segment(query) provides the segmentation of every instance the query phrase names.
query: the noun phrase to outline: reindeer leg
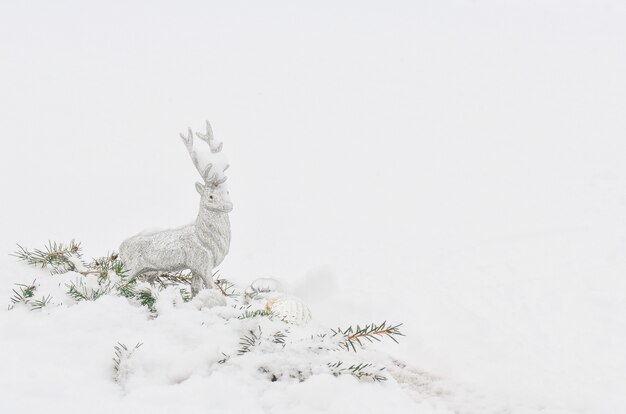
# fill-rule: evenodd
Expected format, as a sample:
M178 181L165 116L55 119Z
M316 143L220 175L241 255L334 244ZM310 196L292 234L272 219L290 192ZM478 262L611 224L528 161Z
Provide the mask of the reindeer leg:
M222 306L226 306L227 304L225 296L219 290L215 288L215 284L212 278L213 265L205 266L205 271L201 274L202 278L207 290L202 293L202 297L207 307Z
M145 272L146 271L139 271L131 270L129 275L127 276L126 283L130 283L141 277Z
M159 275L159 271L149 271L141 274L142 278L146 281L151 285L155 285L154 284L157 280Z
M213 264L206 266L205 270L202 274L201 273L204 284L207 289L214 289L215 285L213 279L212 280Z
M203 280L201 277L202 273L194 270L192 270L191 289L192 298L193 296L194 298L201 289L202 291L203 285Z

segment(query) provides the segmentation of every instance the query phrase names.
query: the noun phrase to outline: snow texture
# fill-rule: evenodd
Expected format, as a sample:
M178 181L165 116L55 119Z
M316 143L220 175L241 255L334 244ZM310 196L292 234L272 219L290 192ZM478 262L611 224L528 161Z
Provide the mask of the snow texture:
M626 9L620 0L390 2L209 2L78 2L0 2L0 189L0 298L8 305L14 283L47 283L54 300L75 276L52 276L20 264L8 255L19 244L36 247L50 240L84 242L87 257L104 255L128 236L147 228L173 228L198 214L197 174L178 137L188 126L201 131L209 118L230 159L229 186L233 203L231 248L219 271L244 287L259 277L279 279L285 292L303 299L313 314L311 331L387 319L404 323L400 344L381 342L371 352L399 362L386 383L362 383L350 376L314 375L306 381L269 381L256 369L258 354L216 363L238 343L238 335L219 314L220 307L205 307L204 302L174 303L177 292L166 292L156 305L159 317L123 298L106 295L98 300L37 310L0 308L0 412L209 412L284 413L387 412L410 413L610 414L626 412L626 162L626 56L624 52ZM143 343L128 359L124 388L113 380L114 345L133 346ZM237 330L248 322L234 319Z

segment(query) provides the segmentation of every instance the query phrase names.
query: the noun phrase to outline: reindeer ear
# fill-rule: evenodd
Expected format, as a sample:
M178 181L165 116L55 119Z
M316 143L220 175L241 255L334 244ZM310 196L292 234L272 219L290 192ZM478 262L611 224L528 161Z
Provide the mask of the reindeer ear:
M195 185L195 187L198 193L201 194L204 192L205 188L205 186L199 182L196 182Z

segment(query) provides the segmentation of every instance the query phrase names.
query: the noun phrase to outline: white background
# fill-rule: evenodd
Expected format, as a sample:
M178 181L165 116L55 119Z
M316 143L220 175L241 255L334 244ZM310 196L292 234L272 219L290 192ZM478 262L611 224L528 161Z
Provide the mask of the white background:
M194 220L198 199L193 183L199 179L178 136L189 126L200 131L208 118L230 161L229 182L233 203L231 252L221 267L223 275L242 283L264 275L282 279L309 302L316 316L329 324L387 319L404 323L407 337L400 347L389 347L412 363L516 406L561 408L578 412L617 412L624 409L626 324L626 165L626 7L619 1L281 2L6 2L0 5L0 175L1 179L0 250L2 267L10 270L15 243L36 247L48 240L81 240L91 256L116 249L123 239L146 228L179 226ZM1 276L7 293L13 281L7 269Z

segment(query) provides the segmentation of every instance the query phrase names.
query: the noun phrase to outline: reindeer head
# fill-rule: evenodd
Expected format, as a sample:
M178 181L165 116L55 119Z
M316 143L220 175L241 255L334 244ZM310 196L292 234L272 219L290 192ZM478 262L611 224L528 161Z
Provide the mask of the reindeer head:
M214 140L212 129L209 122L206 120L206 127L207 131L205 135L196 132L196 137L207 143L210 151L199 152L194 146L192 129L188 127L188 135L180 134L181 137L187 149L196 168L204 180L204 184L200 183L196 183L196 190L201 196L201 207L215 211L228 212L232 210L232 204L230 200L228 191L224 183L228 178L223 174L229 166L221 155L222 143L216 144Z
M201 197L201 207L214 211L226 212L230 212L233 207L232 203L229 198L228 191L197 182L196 185L196 189Z

